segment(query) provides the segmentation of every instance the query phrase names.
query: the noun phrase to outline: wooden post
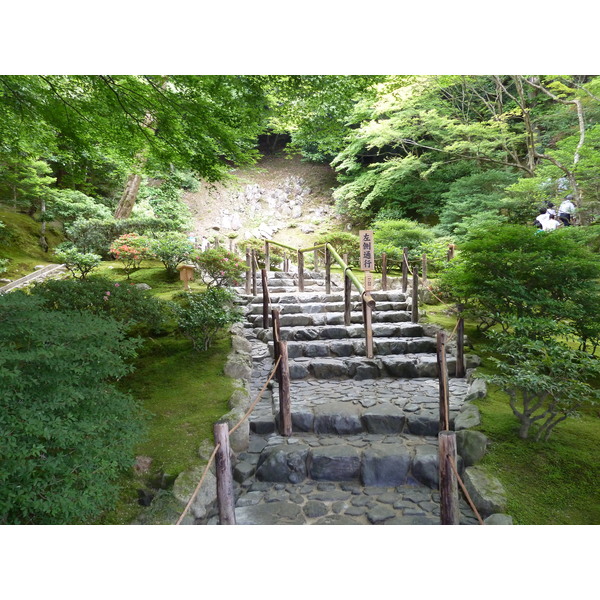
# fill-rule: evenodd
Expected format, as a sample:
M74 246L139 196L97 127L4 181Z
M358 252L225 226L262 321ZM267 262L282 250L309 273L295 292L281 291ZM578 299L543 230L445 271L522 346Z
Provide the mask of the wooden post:
M384 251L382 254L382 291L387 291L387 255Z
M269 242L265 240L265 268L268 272L270 269L270 251Z
M329 247L326 246L325 251L325 277L326 293L327 295L331 294L331 255Z
M413 267L413 279L412 294L412 298L411 323L419 323L418 298L418 289L419 283L418 270L415 264Z
M365 336L365 347L366 357L371 360L374 356L373 345L372 314L372 309L365 299L363 292L362 303L363 313L363 317Z
M348 253L344 253L342 256L343 262L347 265L345 266L349 266L348 263Z
M219 422L214 425L214 433L215 443L220 445L215 457L217 484L217 497L219 513L219 523L222 525L235 525L234 496L232 468L230 455L229 434L229 429L226 422Z
M298 251L298 292L304 292L304 254L300 251Z
M457 449L456 440L456 436L455 432L447 431L440 431L438 435L439 449L439 480L440 502L440 517L442 525L460 525L460 520L459 501L457 479L454 471L451 466L451 460L456 466Z
M288 357L287 342L279 341L279 353L281 360L279 367L279 400L280 434L284 436L291 436L292 430L290 392L290 379Z
M450 430L449 419L449 395L448 376L446 360L446 349L445 351L446 336L445 332L441 331L437 333L437 357L439 388L439 427L440 431L446 431Z
M345 269L344 274L344 325L348 327L351 323L351 287L352 283Z
M457 339L456 362L456 371L455 376L461 378L465 377L466 371L465 371L464 348L464 318L460 314L462 310L462 305L459 305L458 309L459 311L459 317L457 329Z
M313 252L314 260L314 271L316 272L318 268L318 250L316 247ZM317 246L317 243L315 243L314 246Z
M408 248L403 248L402 271L402 293L406 293L408 284Z
M422 256L422 282L425 284L427 281L427 257L425 253Z
M269 299L268 282L267 269L261 269L262 292L263 298L263 329L267 329L269 325L269 313L268 315L269 307Z
M284 270L285 272L289 272L290 269L289 258L287 254L287 252L284 256L285 263Z
M250 248L247 245L246 250L246 284L245 291L247 295L250 295L251 291L252 266Z
M256 258L256 254L254 249L252 249L251 254L252 276L252 295L255 296L257 295L257 287Z
M279 356L280 328L280 313L279 309L272 309L272 318L273 336L274 358L274 362L276 363ZM280 380L279 375L279 368L278 368L275 375L275 379L278 381Z

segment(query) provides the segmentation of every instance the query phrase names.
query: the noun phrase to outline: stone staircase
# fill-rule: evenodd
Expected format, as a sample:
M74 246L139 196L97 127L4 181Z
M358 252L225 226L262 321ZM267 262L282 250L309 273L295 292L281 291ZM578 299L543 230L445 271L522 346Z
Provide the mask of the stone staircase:
M293 274L269 273L271 307L281 310L281 338L288 342L293 435L287 438L278 434L278 386L274 379L250 418L250 441L248 449L237 456L233 475L237 482L236 519L239 524L394 524L439 524L438 463L437 437L439 421L436 345L432 332L424 325L411 323L410 302L401 291L372 292L377 304L373 316L375 358L367 359L358 293L353 298L352 325L343 325L343 298L337 286L326 296L323 278L313 272L306 277L305 293L297 293ZM255 297L240 294L240 302L246 303L245 336L253 348L252 396L263 386L273 365L272 329L262 329L262 291ZM465 379L449 378L451 423L459 417L469 388ZM467 504L461 501L462 523L478 523ZM448 357L449 376L454 375L455 359Z

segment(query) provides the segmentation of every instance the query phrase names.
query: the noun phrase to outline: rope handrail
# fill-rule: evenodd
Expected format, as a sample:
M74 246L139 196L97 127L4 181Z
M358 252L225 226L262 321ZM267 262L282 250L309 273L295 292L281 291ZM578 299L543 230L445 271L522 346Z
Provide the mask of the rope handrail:
M278 367L281 360L280 356L275 363L267 380L250 406L248 410L242 417L238 423L229 431L229 436L248 418L260 400L268 384L273 377ZM177 521L176 525L180 524L187 513L198 493L217 452L221 445L217 443L206 465L201 478L186 506Z
M471 508L475 514L478 520L480 525L485 525L471 498L457 470L453 457L448 454L446 456L452 469L463 492Z

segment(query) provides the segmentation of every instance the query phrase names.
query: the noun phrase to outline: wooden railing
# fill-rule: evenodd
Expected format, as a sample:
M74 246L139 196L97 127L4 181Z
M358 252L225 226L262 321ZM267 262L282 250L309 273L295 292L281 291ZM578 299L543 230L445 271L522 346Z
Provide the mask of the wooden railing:
M372 312L376 305L370 291L366 290L355 274L330 243L321 244L299 249L273 240L265 240L265 272L262 276L263 280L263 328L268 328L268 315L270 308L270 302L266 282L266 273L270 266L270 250L273 245L289 250L297 258L298 272L298 293L305 292L304 254L308 252L314 252L314 263L318 264L318 250L324 250L325 282L325 294L331 294L331 266L335 263L343 270L344 278L344 324L347 326L351 324L351 297L353 284L360 295L361 299L367 358L374 358L374 352L372 322ZM256 286L258 266L255 251L247 248L246 253L247 272L246 277L246 294L257 296L257 286Z

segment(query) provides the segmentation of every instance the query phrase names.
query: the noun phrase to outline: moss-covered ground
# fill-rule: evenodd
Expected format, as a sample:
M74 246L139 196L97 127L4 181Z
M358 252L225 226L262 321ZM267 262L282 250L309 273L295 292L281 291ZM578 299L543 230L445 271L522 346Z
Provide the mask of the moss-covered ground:
M508 499L508 511L516 524L527 525L585 525L600 524L600 448L600 413L596 409L589 410L579 418L570 418L558 425L547 442L539 442L518 439L519 423L509 407L507 395L499 389L489 386L487 398L475 401L481 412L482 424L478 429L487 435L491 443L481 465L500 480L506 490ZM426 320L437 323L452 331L456 322L456 316L448 312L451 307L443 305L426 306ZM465 330L474 348L468 350L480 355L483 361L480 369L484 372L490 368L485 362L486 355L479 343L481 339L473 323L465 322Z

